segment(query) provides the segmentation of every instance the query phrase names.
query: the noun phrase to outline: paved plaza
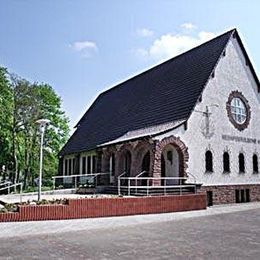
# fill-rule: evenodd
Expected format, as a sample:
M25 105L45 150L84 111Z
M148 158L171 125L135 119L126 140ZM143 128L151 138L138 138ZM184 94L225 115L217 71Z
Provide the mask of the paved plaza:
M260 251L260 203L250 203L238 205L216 206L203 211L184 212L152 215L121 217L92 219L14 223L0 223L0 259L259 259Z

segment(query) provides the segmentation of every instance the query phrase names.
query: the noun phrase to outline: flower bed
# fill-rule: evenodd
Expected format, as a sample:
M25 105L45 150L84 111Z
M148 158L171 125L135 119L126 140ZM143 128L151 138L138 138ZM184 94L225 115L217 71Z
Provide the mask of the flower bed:
M29 200L25 202L19 203L6 203L3 208L0 209L0 213L17 212L20 205L21 206L29 206L46 205L64 205L68 204L68 199L56 199L50 200L42 199L41 201L37 201L35 200L29 201Z
M0 222L21 221L55 220L67 219L86 218L100 217L119 216L142 214L151 214L182 211L206 209L206 197L205 193L198 193L196 194L178 196L167 196L145 197L102 197L104 198L97 197L77 199L68 199L65 204L60 204L28 205L17 205L17 212L0 213Z

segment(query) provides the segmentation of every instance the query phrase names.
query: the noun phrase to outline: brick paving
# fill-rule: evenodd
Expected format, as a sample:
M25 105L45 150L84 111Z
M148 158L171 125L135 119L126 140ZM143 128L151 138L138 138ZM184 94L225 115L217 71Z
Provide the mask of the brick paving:
M206 211L185 212L155 215L92 219L61 221L30 222L24 223L0 223L0 259L246 259L259 259L260 251L260 203L248 203L250 204L233 205L212 207Z

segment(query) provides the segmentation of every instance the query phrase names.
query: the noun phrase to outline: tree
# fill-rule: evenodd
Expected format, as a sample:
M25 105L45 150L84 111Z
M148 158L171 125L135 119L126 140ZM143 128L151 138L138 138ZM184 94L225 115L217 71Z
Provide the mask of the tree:
M61 108L61 99L55 92L52 87L47 84L42 84L36 83L30 84L28 81L14 77L12 80L14 93L14 105L15 109L13 130L14 128L14 158L18 161L13 165L16 165L14 180L16 182L22 177L25 188L29 182L32 186L33 185L35 177L38 176L39 163L39 144L38 131L36 121L41 118L48 118L51 122L45 134L45 141L44 150L45 154L44 159L44 168L43 177L49 178L56 173L58 162L57 155L62 145L67 141L69 131L68 120Z
M12 138L11 133L12 133L11 129L12 123L13 99L12 90L10 85L9 83L7 70L4 68L0 67L0 172L4 167L9 168L12 161L11 159L12 143ZM4 176L1 177L5 178L6 177L4 172Z
M58 152L67 140L69 131L68 123L68 119L61 108L61 98L55 92L51 86L47 84L33 83L33 84L26 80L22 79L15 75L9 75L6 69L0 68L0 92L1 90L0 102L0 165L8 165L11 169L9 177L14 183L20 182L24 182L24 188L29 185L34 185L34 179L38 176L39 166L39 132L37 128L36 121L41 118L48 118L51 122L45 134L44 155L44 167L43 178L50 179L52 175L55 175L58 167Z

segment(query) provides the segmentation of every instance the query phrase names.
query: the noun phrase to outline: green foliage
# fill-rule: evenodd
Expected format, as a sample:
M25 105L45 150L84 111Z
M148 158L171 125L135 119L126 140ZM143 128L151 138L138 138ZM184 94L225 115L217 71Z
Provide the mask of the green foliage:
M45 133L44 154L44 166L43 179L47 179L50 185L51 176L56 175L58 164L58 152L67 140L69 131L68 120L61 108L61 98L55 92L51 86L47 84L31 83L14 75L8 76L6 69L0 68L0 89L1 91L0 98L0 167L3 165L8 165L9 170L9 178L15 182L24 182L24 188L29 185L34 185L34 179L38 177L39 165L39 154L40 138L38 129L36 123L37 119L44 118L49 119L51 123L47 128Z
M6 69L0 67L0 166L4 164L7 160L8 161L10 162L11 158L11 150L12 146L11 137L11 130L13 106L13 95L11 87L8 80L8 77Z

